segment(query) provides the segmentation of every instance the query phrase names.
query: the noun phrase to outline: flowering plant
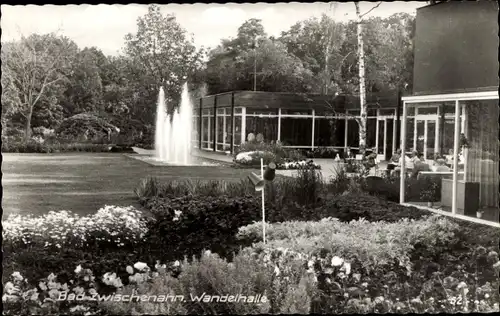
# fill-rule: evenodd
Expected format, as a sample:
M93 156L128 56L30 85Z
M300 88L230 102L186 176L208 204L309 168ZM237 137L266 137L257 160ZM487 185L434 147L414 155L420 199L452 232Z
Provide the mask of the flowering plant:
M130 244L134 244L143 238L147 231L146 220L139 211L132 207L106 206L98 210L96 214L86 217L80 217L67 211L52 212L40 217L35 217L28 215L11 215L3 223L4 229L2 233L5 242L14 245L27 246L31 244L42 244L46 247L55 247L60 248L64 246L85 247L97 242L103 242L120 247Z

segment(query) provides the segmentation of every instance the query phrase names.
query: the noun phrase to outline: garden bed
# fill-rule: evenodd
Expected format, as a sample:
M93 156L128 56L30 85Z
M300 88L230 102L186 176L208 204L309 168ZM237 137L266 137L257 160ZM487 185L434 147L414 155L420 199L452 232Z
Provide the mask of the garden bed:
M117 314L156 313L170 314L243 313L371 313L498 311L498 273L500 266L498 255L498 229L451 219L394 203L355 190L322 184L314 170L300 170L297 179L277 178L273 186L267 188L266 212L267 224L267 245L262 245L260 197L246 180L239 183L208 182L162 183L153 179L145 180L136 190L137 197L152 216L145 219L132 209L109 207L90 219L75 218L61 213L37 220L23 218L9 219L4 225L4 284L8 296L3 305L9 314L25 314L34 310L61 314L74 314L79 307L95 313ZM260 304L227 303L153 302L130 302L85 303L77 302L34 304L47 296L55 296L72 280L87 292L151 295L177 294L186 296L219 293L266 296L267 301ZM32 301L33 287L37 287L38 298Z

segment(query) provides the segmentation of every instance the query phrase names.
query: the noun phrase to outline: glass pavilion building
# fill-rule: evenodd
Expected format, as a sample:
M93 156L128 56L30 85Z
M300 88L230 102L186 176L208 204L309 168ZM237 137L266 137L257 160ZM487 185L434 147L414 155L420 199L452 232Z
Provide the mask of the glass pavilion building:
M321 95L244 91L235 91L201 98L194 108L194 123L195 129L193 145L204 150L223 152L233 152L242 143L246 141L250 133L255 135L262 134L265 141L280 141L286 147L312 150L318 147L336 148L342 151L348 148L355 150L359 147L359 127L356 119L360 114L358 97L342 95ZM398 93L368 95L367 148L376 148L383 161L395 151L400 127L398 116L401 108Z

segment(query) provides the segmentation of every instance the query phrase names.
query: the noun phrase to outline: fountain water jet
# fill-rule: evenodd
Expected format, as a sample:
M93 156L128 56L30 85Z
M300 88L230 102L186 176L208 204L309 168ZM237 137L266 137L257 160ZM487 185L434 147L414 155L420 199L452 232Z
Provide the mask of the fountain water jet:
M182 91L180 107L174 111L173 115L168 115L166 111L165 96L163 87L160 88L158 99L155 138L155 158L160 161L173 164L187 165L191 164L191 146L192 116L193 107L188 92L187 83L185 83Z

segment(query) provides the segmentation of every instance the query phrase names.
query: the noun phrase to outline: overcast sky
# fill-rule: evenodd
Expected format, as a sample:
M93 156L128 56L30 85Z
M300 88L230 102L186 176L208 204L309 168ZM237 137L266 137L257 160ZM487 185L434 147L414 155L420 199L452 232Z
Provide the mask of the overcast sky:
M147 11L147 5L135 4L127 5L48 5L38 6L34 5L18 6L2 5L1 27L2 31L2 42L18 38L19 34L28 35L34 33L46 33L57 31L72 39L82 48L88 46L95 46L101 49L105 54L116 55L123 47L125 35L130 32L134 33L137 29L136 24L137 18L144 15ZM171 4L160 6L163 13L174 13L178 21L188 32L193 34L197 46L213 47L220 43L221 38L235 37L238 27L246 20L252 18L260 18L268 35L278 36L296 22L326 13L338 20L347 20L355 18L354 3L336 3L333 7L328 3L294 3L268 4L264 3L252 4ZM367 16L386 17L398 12L415 13L417 8L425 6L426 2L384 2ZM375 3L361 2L361 13L368 11Z

